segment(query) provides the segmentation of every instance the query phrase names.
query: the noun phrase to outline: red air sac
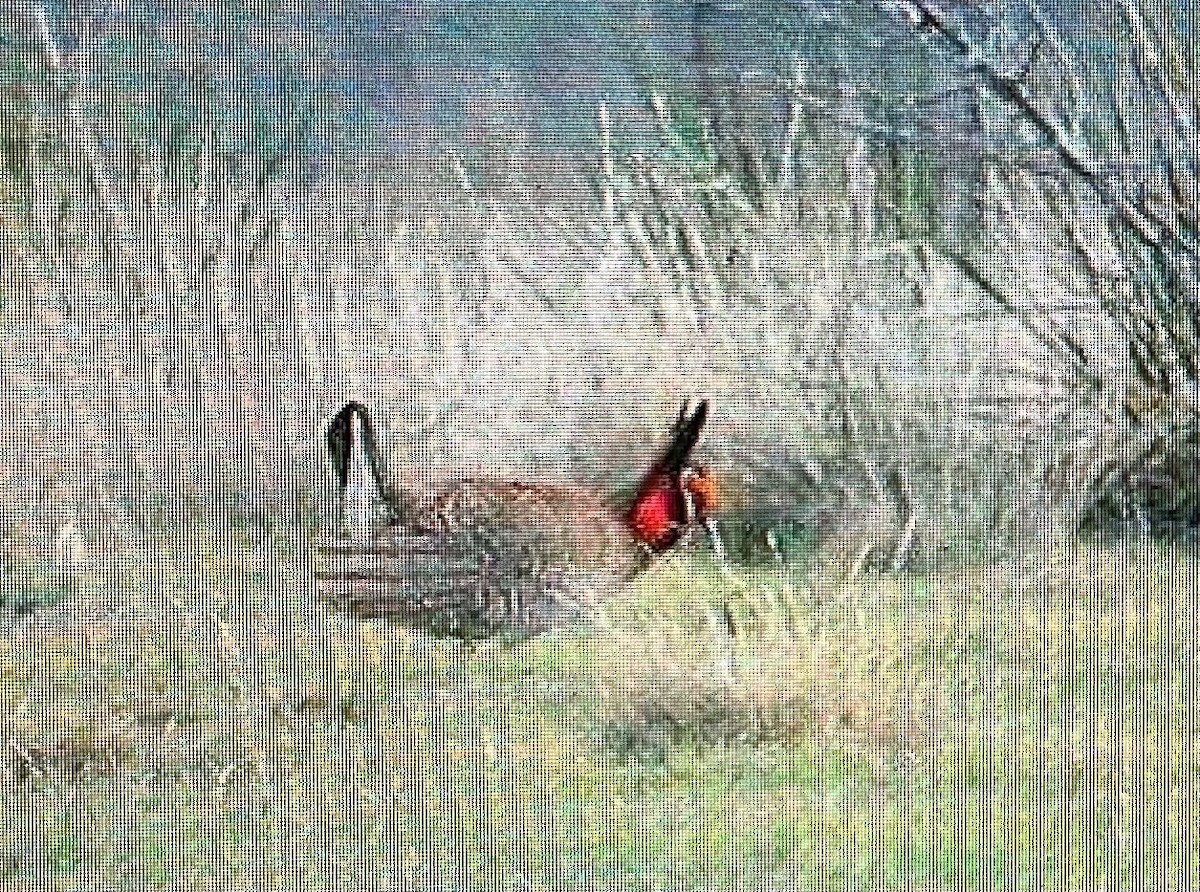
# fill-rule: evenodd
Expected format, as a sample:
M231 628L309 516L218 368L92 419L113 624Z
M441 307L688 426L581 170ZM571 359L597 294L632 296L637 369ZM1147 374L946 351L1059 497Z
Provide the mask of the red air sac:
M627 522L637 539L656 550L668 548L679 538L681 525L686 522L686 508L682 496L671 485L669 479L654 475L641 489L627 515Z

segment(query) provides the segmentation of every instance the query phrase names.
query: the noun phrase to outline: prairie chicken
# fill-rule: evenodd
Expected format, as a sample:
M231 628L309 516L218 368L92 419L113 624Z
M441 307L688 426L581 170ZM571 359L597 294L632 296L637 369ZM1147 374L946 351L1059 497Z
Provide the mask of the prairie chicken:
M583 615L601 599L646 566L654 555L675 546L697 526L704 528L719 552L720 542L712 516L717 504L717 488L711 473L689 461L709 411L705 400L690 414L686 402L671 429L667 450L645 475L629 507L623 511L583 486L471 478L451 481L427 493L393 491L383 479L374 429L364 405L352 401L339 410L328 427L327 438L337 488L340 537L320 550L317 574L322 597L361 615L391 617L418 629L470 639L497 633L534 634Z

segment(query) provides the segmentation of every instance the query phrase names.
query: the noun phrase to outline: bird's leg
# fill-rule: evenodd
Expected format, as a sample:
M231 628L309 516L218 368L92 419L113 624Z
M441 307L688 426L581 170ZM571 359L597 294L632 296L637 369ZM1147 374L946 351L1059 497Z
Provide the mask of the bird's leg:
M713 518L706 518L701 522L707 534L713 551L718 561L723 567L727 565L726 551L716 523Z

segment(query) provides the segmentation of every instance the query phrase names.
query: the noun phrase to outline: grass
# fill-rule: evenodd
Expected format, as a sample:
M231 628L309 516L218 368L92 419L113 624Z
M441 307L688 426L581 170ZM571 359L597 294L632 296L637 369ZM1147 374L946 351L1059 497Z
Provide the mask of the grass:
M486 644L472 651L379 622L360 622L317 606L303 574L303 552L258 540L200 541L187 562L129 569L122 578L89 580L59 604L5 617L0 643L0 701L6 728L0 861L4 885L61 888L699 888L1129 888L1138 882L1181 887L1200 876L1190 825L1195 806L1195 555L1152 545L1061 548L1016 563L927 576L868 576L849 583L815 563L802 570L736 569L721 573L703 554L665 560L608 610L600 624L515 645Z

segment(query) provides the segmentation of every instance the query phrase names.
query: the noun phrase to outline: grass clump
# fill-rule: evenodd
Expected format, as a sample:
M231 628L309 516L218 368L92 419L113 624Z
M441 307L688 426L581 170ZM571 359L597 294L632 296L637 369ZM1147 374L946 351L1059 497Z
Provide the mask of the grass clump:
M796 572L775 568L728 569L704 558L683 556L665 561L639 581L631 600L609 609L605 626L594 642L601 727L612 741L634 748L665 741L786 743L834 737L868 746L916 746L923 739L933 688L913 660L925 637L886 608L886 595L875 583L845 582L825 568Z

